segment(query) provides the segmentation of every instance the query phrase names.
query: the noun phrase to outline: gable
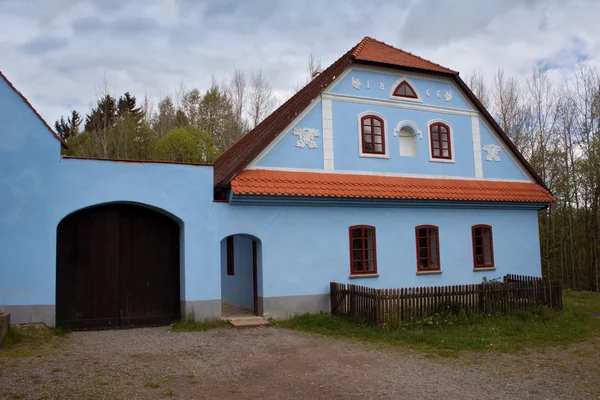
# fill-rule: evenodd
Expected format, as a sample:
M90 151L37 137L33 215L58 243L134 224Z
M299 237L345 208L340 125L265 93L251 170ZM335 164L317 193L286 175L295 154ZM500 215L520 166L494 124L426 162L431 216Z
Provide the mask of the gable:
M321 100L315 102L296 118L296 120L279 135L248 167L265 168L292 168L315 169L323 169L324 164L323 159L323 134Z
M480 135L480 142L482 154L482 160L483 176L487 179L495 179L528 180L532 179L528 175L525 170L515 158L510 149L506 146L486 123L480 119L478 120Z
M512 153L513 166L522 166L521 171L547 190L543 182L491 116L456 72L373 39L366 37L297 93L250 132L239 140L215 161L215 187L222 189L229 185L232 179L250 165L256 168L260 158L266 154L265 149L273 147L272 143L286 131L292 122L314 102L321 98L323 138L323 172L338 170L335 138L341 134L358 136L359 123L355 116L351 118L356 121L353 132L340 132L340 127L336 125L336 102L351 103L400 109L404 108L412 111L437 112L444 114L440 123L448 129L453 130L445 117L463 117L458 124L464 141L459 146L468 146L471 154L469 171L465 172L468 179L484 179L484 174L479 123L474 123L481 117L491 128L508 153ZM424 81L431 81L436 84L435 97L430 104L411 104L407 101L393 101L375 97L367 98L345 95L335 91L338 83L347 78L348 71L370 71L375 67L381 69L380 74L389 74L387 78L402 79L402 74L411 75L411 79L419 79L418 84L412 83L418 92ZM427 120L427 131L421 133L429 140L428 153L441 152L440 143L429 136L431 123L441 118L437 117ZM458 95L457 107L445 107L434 104L442 98L450 103L455 97L452 91L449 101L442 90L448 87L452 84ZM395 123L402 116L396 115L386 131L391 134ZM417 125L410 119L404 119L397 124L404 122L407 127ZM502 172L496 167L486 168L493 174ZM374 172L368 168L359 168L365 173ZM506 168L512 176L516 176L514 169ZM412 146L420 151L421 147L413 141ZM456 163L454 158L449 157L448 163ZM433 177L428 170L423 177ZM397 150L403 157L408 153ZM350 114L342 117L350 121ZM441 97L436 97L439 89ZM275 151L271 162L275 161ZM443 169L443 175L449 169ZM352 85L351 76L348 81Z
M0 119L2 128L0 132L0 148L7 151L19 149L27 145L33 145L38 146L44 144L56 149L57 140L62 146L66 147L66 143L62 141L22 94L18 91L6 77L0 71Z

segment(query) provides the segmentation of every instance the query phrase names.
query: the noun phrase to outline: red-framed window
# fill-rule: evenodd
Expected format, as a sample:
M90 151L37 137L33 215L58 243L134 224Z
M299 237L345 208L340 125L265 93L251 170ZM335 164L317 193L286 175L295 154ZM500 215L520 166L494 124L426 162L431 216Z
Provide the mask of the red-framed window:
M412 98L419 98L416 94L416 92L408 82L404 81L403 81L398 84L393 93L393 96L399 97Z
M493 246L492 231L492 227L488 225L474 225L472 228L473 256L474 264L474 268L494 268Z
M234 236L228 236L226 240L227 246L227 275L233 276L234 274Z
M363 225L349 227L350 255L350 265L351 275L364 274L373 274L377 273L376 241L375 227Z
M445 123L437 122L430 125L430 138L431 154L432 158L443 159L452 159L451 137L450 128Z
M424 225L415 227L416 235L417 269L419 271L437 271L441 269L440 260L439 237L437 226L429 225Z
M368 115L361 118L361 130L362 152L366 154L385 154L385 140L384 123L381 118L373 115Z

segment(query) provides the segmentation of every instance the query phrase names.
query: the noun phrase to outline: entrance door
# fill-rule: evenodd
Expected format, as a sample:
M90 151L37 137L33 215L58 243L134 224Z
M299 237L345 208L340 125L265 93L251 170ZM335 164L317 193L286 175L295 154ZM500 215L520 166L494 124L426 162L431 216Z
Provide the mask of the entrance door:
M252 240L252 253L253 285L253 302L254 306L253 309L254 315L259 316L258 301L258 277L257 254L257 244L256 240Z
M147 208L126 204L111 204L83 210L68 216L58 225L57 238L57 325L76 329L169 324L180 316L179 297L179 226L175 221L160 213Z

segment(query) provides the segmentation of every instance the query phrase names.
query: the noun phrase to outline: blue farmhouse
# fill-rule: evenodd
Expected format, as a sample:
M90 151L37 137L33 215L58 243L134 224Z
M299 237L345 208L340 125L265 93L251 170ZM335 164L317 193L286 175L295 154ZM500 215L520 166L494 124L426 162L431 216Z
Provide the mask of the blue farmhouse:
M261 316L284 317L293 313L329 311L329 281L357 283L377 288L467 284L511 273L541 276L537 211L554 201L546 186L456 72L367 37L331 65L210 165L80 159L60 156L61 140L3 75L0 84L0 312L11 312L13 323L40 322L78 327L113 326L169 323L172 319L221 317L224 304L248 309Z

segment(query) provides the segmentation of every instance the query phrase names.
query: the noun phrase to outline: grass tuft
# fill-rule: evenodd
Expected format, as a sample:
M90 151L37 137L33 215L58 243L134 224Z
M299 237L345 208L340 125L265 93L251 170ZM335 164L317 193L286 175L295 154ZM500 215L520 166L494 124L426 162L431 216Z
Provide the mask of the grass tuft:
M463 313L453 314L441 314L410 323L399 323L382 326L375 326L359 318L337 317L326 314L304 314L281 321L275 321L274 325L327 336L363 341L375 344L414 348L436 353L442 356L455 356L461 351L491 351L513 352L528 346L538 346L560 344L584 340L600 333L600 319L595 317L593 313L600 309L600 293L564 292L564 310L560 312L543 309L506 316L496 316L485 318L481 316L470 316Z
M50 352L53 348L57 346L57 343L49 344L57 337L61 337L69 333L59 329L46 327L44 324L25 324L23 325L11 325L6 335L0 343L0 358L14 356L22 356L41 355Z
M201 321L197 321L190 319L184 320L173 323L173 331L178 332L184 332L205 331L213 329L224 328L231 328L231 324L225 320L217 319L209 319Z

